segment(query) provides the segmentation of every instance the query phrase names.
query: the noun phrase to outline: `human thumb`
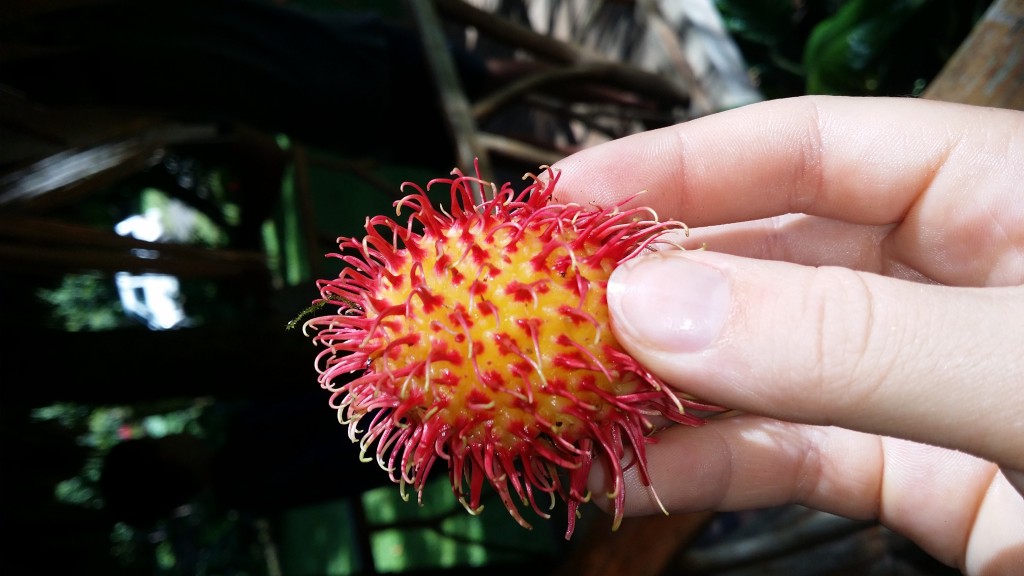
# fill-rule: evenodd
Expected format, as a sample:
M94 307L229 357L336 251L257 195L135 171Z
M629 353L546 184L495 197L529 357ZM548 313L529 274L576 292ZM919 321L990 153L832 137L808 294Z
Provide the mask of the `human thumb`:
M808 267L790 263L749 259L712 252L671 250L649 254L622 264L610 277L607 293L613 328L620 344L646 367L683 392L731 408L796 422L833 425L931 443L970 452L1014 469L1024 469L1024 447L1019 423L1024 422L1024 353L1024 288L961 288L922 284L837 267Z

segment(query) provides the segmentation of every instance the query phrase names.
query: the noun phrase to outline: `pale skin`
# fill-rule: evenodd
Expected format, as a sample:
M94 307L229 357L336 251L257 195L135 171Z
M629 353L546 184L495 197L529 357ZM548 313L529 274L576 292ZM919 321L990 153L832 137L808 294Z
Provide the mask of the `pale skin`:
M647 448L652 485L668 511L735 510L795 503L854 518L876 518L944 562L973 575L1024 574L1024 314L1024 113L918 100L808 97L757 104L590 148L555 164L560 173L557 201L610 205L646 189L631 205L648 205L663 219L683 220L693 230L681 243L694 251L659 251L619 267L608 287L614 332L625 349L671 385L707 401L739 410L743 415L713 420L702 428L669 427ZM627 515L656 513L659 508L633 467L627 475ZM607 489L598 470L590 483L597 494Z

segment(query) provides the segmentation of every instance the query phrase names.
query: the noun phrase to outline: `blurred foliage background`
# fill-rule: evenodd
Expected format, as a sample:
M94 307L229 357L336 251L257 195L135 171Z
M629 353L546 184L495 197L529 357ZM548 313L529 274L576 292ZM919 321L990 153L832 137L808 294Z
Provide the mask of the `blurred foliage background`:
M955 0L715 0L726 26L741 48L757 84L767 99L807 94L824 94L870 96L918 96L946 63L990 4L991 0L960 1Z
M443 474L418 506L403 501L381 471L360 463L315 383L312 345L283 326L317 296L312 280L338 272L324 257L338 235L358 234L367 215L390 212L401 183L446 175L458 161L406 3L341 0L180 2L8 1L0 11L0 389L4 573L308 575L318 574L551 572L572 552L559 521L537 523L534 532L522 531L495 506L482 517L468 517L450 496ZM947 0L719 0L713 3L744 64L746 88L766 99L811 93L917 96L941 69L990 2ZM480 123L492 135L520 138L556 158L593 142L689 118L688 102L638 98L602 100L582 90L530 93L531 112L515 105ZM495 1L474 3L502 19L552 37L559 14L593 49L649 24L644 2ZM530 52L468 33L466 27L450 20L444 29L471 102L522 80L487 68L494 61L532 64ZM494 155L494 177L511 180L541 163L534 149ZM102 478L117 445L148 446L123 462L121 484ZM611 106L640 99L643 106L628 107L608 124ZM695 27L675 29L682 42ZM662 0L660 15L678 4ZM586 522L602 516L590 508Z

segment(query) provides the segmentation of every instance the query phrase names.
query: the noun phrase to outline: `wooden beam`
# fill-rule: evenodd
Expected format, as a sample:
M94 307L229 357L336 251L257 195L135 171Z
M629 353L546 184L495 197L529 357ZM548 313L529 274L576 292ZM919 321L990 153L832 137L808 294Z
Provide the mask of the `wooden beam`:
M937 77L925 90L923 98L1019 110L1024 110L1024 0L996 0L989 8Z

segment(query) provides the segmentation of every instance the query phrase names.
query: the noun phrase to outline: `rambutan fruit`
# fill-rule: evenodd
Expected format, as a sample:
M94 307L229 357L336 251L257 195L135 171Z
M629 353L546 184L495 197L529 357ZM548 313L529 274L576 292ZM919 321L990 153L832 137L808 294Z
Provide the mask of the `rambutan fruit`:
M338 307L336 313L313 318L304 323L314 342L324 347L315 359L321 386L332 392L331 404L368 461L370 451L395 482L421 492L431 470L441 459L447 467L453 492L471 513L479 512L485 483L493 487L512 516L525 528L531 527L518 510L521 504L548 518L537 497L546 495L551 508L560 497L568 504L567 540L573 533L579 505L590 499L586 481L595 459L603 460L611 488L608 494L617 527L624 509L623 462L628 447L642 479L647 482L645 448L656 419L697 426L704 421L695 411L715 411L714 407L673 391L625 352L612 334L606 300L606 283L615 266L650 249L665 232L686 229L676 221L659 222L651 210L557 204L552 198L559 176L549 169L545 180L528 173L529 185L520 193L454 171L452 178L434 179L426 185L450 187L450 206L433 207L424 188L406 182L414 192L396 203L397 211L411 210L403 223L381 215L367 219L364 238L339 238L340 252L328 255L346 264L337 278L318 281L322 304ZM491 198L476 205L472 188L491 190Z

